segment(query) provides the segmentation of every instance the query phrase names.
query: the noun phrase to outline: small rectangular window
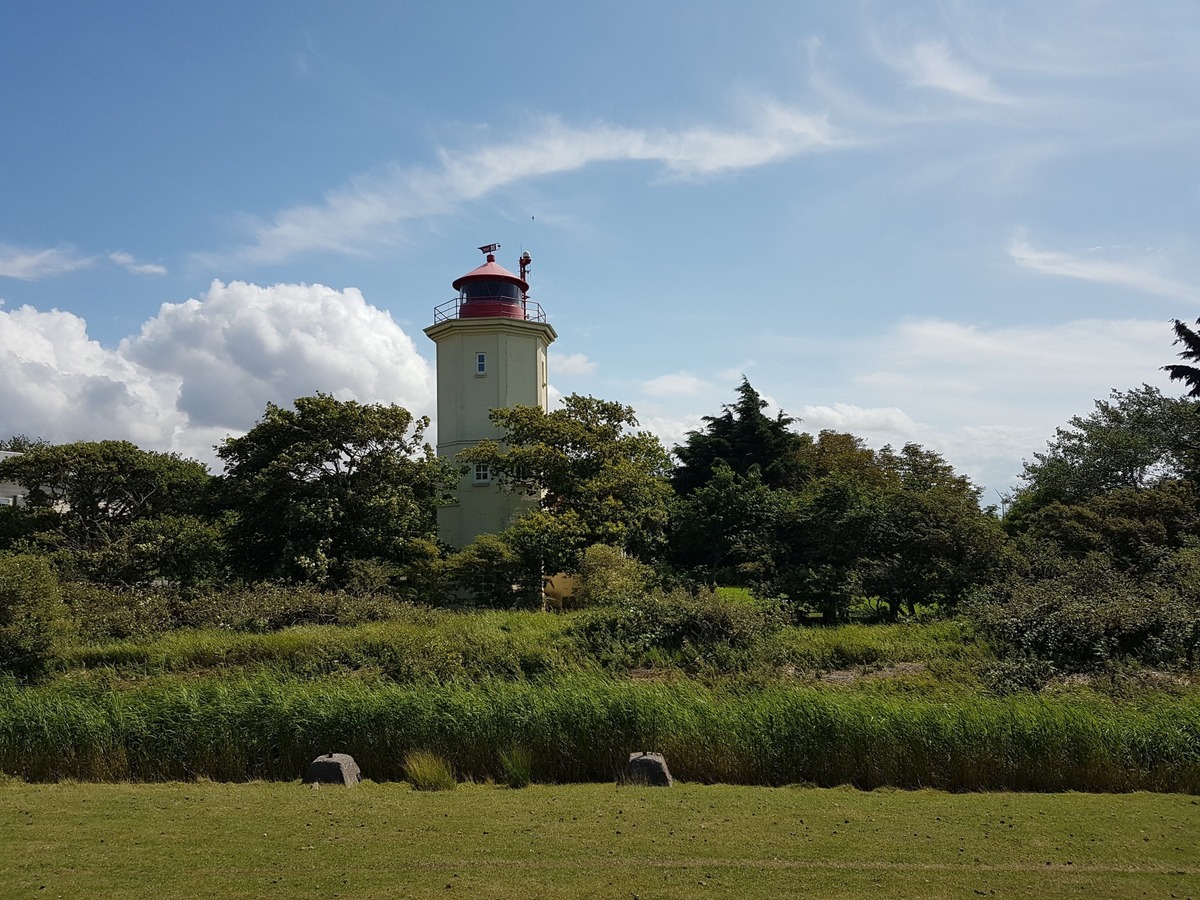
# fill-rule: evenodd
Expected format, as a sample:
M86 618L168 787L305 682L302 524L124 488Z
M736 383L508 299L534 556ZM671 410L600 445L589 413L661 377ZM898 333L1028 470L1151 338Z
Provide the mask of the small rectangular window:
M474 469L474 483L479 484L490 482L491 478L490 471L490 467L486 464L476 463Z
M486 375L486 354L481 352L476 354L475 373L478 376Z

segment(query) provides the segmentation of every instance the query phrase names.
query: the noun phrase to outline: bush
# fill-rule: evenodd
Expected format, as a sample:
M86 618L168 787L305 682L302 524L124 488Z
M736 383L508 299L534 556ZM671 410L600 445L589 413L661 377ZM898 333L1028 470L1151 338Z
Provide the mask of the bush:
M654 584L655 576L652 569L635 559L625 556L619 548L603 544L589 546L584 552L581 561L577 587L572 599L575 606L588 606L611 605L633 602L646 595Z
M58 583L46 559L31 555L17 555L0 559L0 672L7 672L24 681L33 681L45 674L53 658L54 632L61 618L61 602Z
M438 755L426 750L415 750L407 753L404 758L404 770L414 790L429 791L454 790L458 785L453 770L448 762Z
M666 662L676 664L690 671L724 669L739 670L754 664L754 650L764 638L776 631L780 624L777 616L761 608L722 600L713 593L706 591L694 596L680 590L669 594L656 593L613 607L591 610L580 617L573 630L584 646L608 667L651 667Z
M169 631L176 625L172 615L174 591L143 586L131 587L104 586L80 582L66 582L61 587L62 597L79 637L86 640L122 639L149 636Z
M1066 562L1045 576L1015 576L977 592L968 605L968 615L985 635L1013 658L1043 660L1066 672L1093 671L1123 660L1168 667L1192 666L1200 655L1200 609L1174 589L1148 578L1138 579L1114 570L1107 559L1096 555L1078 563Z

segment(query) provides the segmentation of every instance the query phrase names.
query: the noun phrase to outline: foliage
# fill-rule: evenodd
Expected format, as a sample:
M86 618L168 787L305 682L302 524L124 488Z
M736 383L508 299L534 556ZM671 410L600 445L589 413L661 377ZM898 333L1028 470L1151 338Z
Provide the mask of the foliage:
M598 543L612 544L642 559L654 558L664 541L670 485L667 480L670 460L656 437L645 431L630 432L637 424L632 408L618 403L573 394L564 398L562 408L547 413L538 407L519 406L492 411L491 420L504 432L500 441L486 441L458 455L463 462L488 464L504 488L539 497L540 509L558 519L566 519L570 525L562 530L570 539L556 554L572 562L563 569L573 571L583 546Z
M1046 661L1062 672L1092 671L1131 659L1149 665L1172 667L1194 666L1200 657L1200 606L1197 602L1194 582L1185 593L1150 578L1137 578L1114 569L1106 557L1096 554L1077 562L1047 560L1049 571L1016 574L979 590L967 609L977 627L1011 656Z
M61 603L57 579L44 558L28 555L0 557L0 673L7 673L25 681L35 681L46 673L54 657L54 633L61 616Z
M1097 401L1091 415L1072 417L1067 427L1057 429L1045 452L1035 453L1032 461L1026 461L1023 477L1025 484L1017 493L1007 518L1009 526L1020 531L1027 515L1052 503L1077 504L1119 489L1144 490L1171 480L1191 477L1196 471L1197 440L1200 436L1200 404L1181 398L1165 398L1157 388L1146 385L1126 391L1113 390L1108 400Z
M238 514L230 530L240 566L249 577L292 579L330 587L344 586L352 577L352 560L377 560L401 566L415 558L425 559L421 545L435 534L435 508L456 479L422 440L428 419L416 419L400 406L341 401L320 393L297 399L292 410L269 404L261 420L242 437L226 439L216 450L226 467L223 483L226 503Z
M1200 362L1200 334L1176 318L1173 322L1173 329L1176 335L1175 344L1182 344L1185 348L1178 353L1179 357L1192 363ZM1193 365L1173 364L1162 366L1163 371L1168 371L1170 379L1183 381L1189 389L1187 396L1200 399L1200 367ZM1200 319L1196 324L1200 325Z
M1123 571L1149 573L1172 554L1192 544L1200 534L1200 500L1194 482L1167 480L1142 489L1124 487L1071 504L1054 501L1040 508L1023 513L1020 523L1025 545L1052 544L1062 555L1081 560L1092 554L1101 554Z
M668 594L654 593L628 601L619 606L591 609L577 619L572 629L586 651L609 668L648 668L676 666L690 672L707 672L745 670L757 664L756 650L781 624L777 617L761 607L725 602L709 591L693 596L681 591Z
M796 469L801 438L790 427L797 421L780 411L773 419L761 412L768 405L744 376L737 390L738 400L733 404L723 406L720 416L703 416L704 430L688 432L684 444L674 447L674 454L680 461L672 475L673 485L680 494L687 495L711 482L719 465L739 476L746 476L754 469L760 482L770 488L793 486L797 479Z
M573 598L574 604L583 607L625 604L638 601L650 592L656 580L654 571L648 566L624 554L617 548L603 544L595 544L585 550L580 564L577 585Z
M708 481L675 498L670 513L670 541L672 562L708 584L741 585L765 581L770 578L775 549L772 542L794 500L791 494L771 488L763 482L760 467L753 466L743 475L735 471L721 458L712 464Z
M951 608L974 586L990 579L1007 564L1006 540L997 520L979 507L979 489L966 478L955 473L938 454L910 443L897 452L888 447L870 454L870 465L856 446L852 467L831 467L831 472L814 477L781 508L769 568L756 580L760 593L787 598L799 615L808 610L820 612L827 622L844 620L856 599L877 597L895 619L903 611L913 614L920 603Z
M448 558L446 568L448 581L454 588L470 597L476 605L494 608L531 607L540 602L541 575L539 567L536 573L531 573L516 551L499 535L481 534L469 545Z
M423 791L434 791L453 790L458 786L453 769L445 759L432 752L425 750L412 750L405 754L403 764L407 779L412 785L414 790Z
M203 500L210 477L203 464L171 454L145 451L126 441L101 441L51 445L33 445L19 455L0 461L0 479L21 483L26 490L22 512L36 525L38 543L46 548L85 553L100 550L121 539L133 524L162 516L194 513Z

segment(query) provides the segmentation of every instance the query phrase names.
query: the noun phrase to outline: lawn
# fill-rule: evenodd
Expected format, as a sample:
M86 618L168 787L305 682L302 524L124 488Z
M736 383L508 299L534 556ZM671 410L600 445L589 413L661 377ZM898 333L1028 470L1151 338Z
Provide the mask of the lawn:
M508 789L484 784L461 785L455 792L419 793L400 782L314 790L296 783L26 784L12 779L0 782L0 897L447 897L866 897L1200 897L1200 800L1173 794L1028 794L678 785L668 791L597 784Z

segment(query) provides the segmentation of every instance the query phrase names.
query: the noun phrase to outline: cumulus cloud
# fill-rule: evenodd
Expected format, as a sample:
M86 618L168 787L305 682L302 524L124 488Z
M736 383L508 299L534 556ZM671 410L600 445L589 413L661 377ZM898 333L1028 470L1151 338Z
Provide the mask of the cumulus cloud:
M0 244L0 275L26 281L35 281L63 274L92 265L96 257L85 257L66 247L59 247L36 250L4 244Z
M1194 302L1200 301L1200 287L1163 276L1146 263L1136 262L1118 262L1100 258L1088 258L1057 251L1039 249L1033 246L1022 232L1018 230L1008 243L1008 252L1017 265L1041 273L1124 287L1173 299Z
M588 359L586 355L581 353L567 354L559 354L551 353L549 364L551 371L567 375L592 375L596 370L597 366L595 362Z
M110 260L133 274L146 274L161 275L167 273L167 269L161 265L149 263L139 263L132 254L120 251L108 254Z
M7 399L0 414L0 432L38 435L57 442L81 439L126 438L147 449L174 450L210 463L213 459L211 444L230 434L241 434L255 422L269 401L284 405L317 391L363 402L395 402L420 415L432 412L433 382L431 366L418 354L410 337L384 312L368 304L356 289L340 291L320 285L281 284L269 287L217 281L199 298L164 305L137 333L110 350L88 338L85 320L64 311L40 312L28 306L0 314L0 387Z
M394 167L382 173L364 175L325 195L324 202L285 209L268 222L249 220L250 244L231 254L240 261L281 262L306 252L325 251L357 256L396 241L405 222L433 215L442 215L504 187L532 178L573 171L604 162L659 162L673 177L698 178L765 165L805 153L819 152L851 143L824 117L765 99L745 102L748 120L743 127L698 126L676 130L627 128L604 123L576 127L550 116L524 130L520 138L463 151L443 149L435 166ZM210 262L218 257L200 255Z

